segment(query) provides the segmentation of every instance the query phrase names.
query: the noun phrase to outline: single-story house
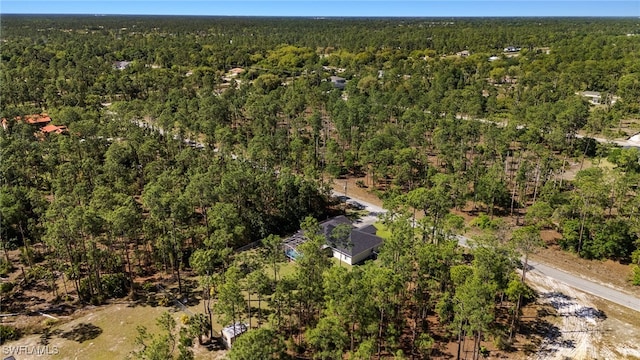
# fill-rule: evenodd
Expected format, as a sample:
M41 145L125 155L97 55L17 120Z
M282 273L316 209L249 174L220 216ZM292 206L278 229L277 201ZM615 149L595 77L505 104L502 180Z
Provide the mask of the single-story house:
M237 67L229 70L229 75L232 76L236 76L240 74L245 72L246 71L242 68Z
M40 129L41 132L45 134L54 133L60 134L65 133L68 131L67 127L65 126L57 126L52 124L48 124Z
M127 68L132 63L129 61L118 61L113 64L114 68L118 70L123 70Z
M471 53L467 50L462 50L464 51L457 52L456 55L462 57L468 57L470 54Z
M603 104L607 104L612 105L616 103L619 98L618 96L608 95L605 99L600 92L592 91L585 91L577 93L577 94L585 98L592 104L596 105Z
M521 49L522 48L513 46L509 46L505 48L504 47L504 52L517 52L521 50Z
M247 331L248 331L248 325L243 323L238 322L227 326L223 328L221 332L223 345L229 349L231 349L232 345L236 338Z
M342 215L330 219L320 223L321 231L327 240L325 248L332 251L332 256L350 265L359 263L370 257L377 252L382 244L382 238L376 235L377 229L372 225L359 228L353 226L352 222ZM306 239L300 231L284 242L284 249L286 256L292 260L296 260L300 255L296 250L297 246L306 241ZM349 235L344 239L335 239L332 237L334 229L341 225L347 225L350 229Z
M333 252L333 256L346 263L352 265L359 263L374 255L378 250L382 242L382 238L378 237L376 234L377 229L372 225L367 226L363 228L352 229L348 244L338 244L332 247Z
M42 126L51 122L51 118L46 114L33 114L31 115L19 116L15 117L15 122L23 122L29 124L38 126ZM9 126L7 118L2 118L2 125L5 131Z
M232 79L236 78L241 74L245 72L245 69L237 67L231 69L222 77L223 81L227 82L231 82L233 80ZM239 81L241 80L236 80Z
M341 77L335 76L331 76L330 79L331 83L332 83L334 88L343 89L346 87L346 79Z

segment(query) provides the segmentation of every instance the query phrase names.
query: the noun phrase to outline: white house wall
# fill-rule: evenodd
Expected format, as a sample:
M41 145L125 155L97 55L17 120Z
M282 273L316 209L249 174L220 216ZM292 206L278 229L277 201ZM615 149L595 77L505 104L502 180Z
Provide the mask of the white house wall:
M373 251L377 250L377 248L373 248L365 251L352 257L335 250L333 252L333 256L341 261L350 265L353 265L358 263L364 260L369 257L373 254Z
M350 265L353 265L351 257L342 253L338 251L334 250L333 252L333 256L341 261L346 263Z

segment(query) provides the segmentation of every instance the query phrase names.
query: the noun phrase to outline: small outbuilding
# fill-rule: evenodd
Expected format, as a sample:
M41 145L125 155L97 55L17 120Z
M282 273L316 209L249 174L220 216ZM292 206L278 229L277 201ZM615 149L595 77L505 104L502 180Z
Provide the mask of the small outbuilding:
M233 343L237 337L248 331L248 325L243 323L238 322L227 326L223 328L221 332L223 345L229 349L231 349Z

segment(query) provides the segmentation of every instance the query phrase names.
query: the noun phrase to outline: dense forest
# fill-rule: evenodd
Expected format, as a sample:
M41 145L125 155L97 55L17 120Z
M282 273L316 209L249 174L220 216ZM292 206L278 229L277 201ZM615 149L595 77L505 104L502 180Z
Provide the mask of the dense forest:
M184 276L197 276L208 314L192 319L193 338L209 334L213 313L224 323L252 317L245 295L268 302L272 315L258 317L262 327L243 336L230 355L232 359L251 359L260 350L265 358L304 354L320 359L336 359L349 351L351 359L410 356L427 359L446 343L472 341L476 359L485 350L480 341L492 338L500 349L510 350L522 305L534 297L523 275L516 275L519 254L527 255L543 244L539 231L553 229L561 233L560 247L589 259L611 259L630 264L631 281L640 286L640 149L597 142L593 138L622 138L640 131L640 26L638 19L351 19L16 16L3 14L0 32L0 117L4 118L0 139L1 274L18 274L15 282L2 282L2 296L17 299L23 289L42 284L60 301L100 304L114 297L134 296L143 287L137 279L160 272L173 274L179 293L193 291L183 285ZM359 185L379 194L390 212L383 222L389 234L376 261L349 269L333 266L321 252L316 222L340 210L330 192L332 179L360 177ZM308 237L293 275L279 276L281 239L302 227ZM450 237L464 228L461 210L478 215L471 225L485 230L472 250L459 248ZM20 120L31 114L49 114L53 124L68 127L62 134L40 134L36 125ZM151 358L164 351L166 342L155 341L136 356ZM600 92L602 100L594 106L581 92ZM3 302L3 312L20 311L22 302ZM566 173L571 163L585 164L573 177ZM170 357L192 357L184 346ZM262 245L250 253L236 250L250 244ZM345 78L344 90L333 83L331 76ZM516 219L512 227L499 220L504 217Z

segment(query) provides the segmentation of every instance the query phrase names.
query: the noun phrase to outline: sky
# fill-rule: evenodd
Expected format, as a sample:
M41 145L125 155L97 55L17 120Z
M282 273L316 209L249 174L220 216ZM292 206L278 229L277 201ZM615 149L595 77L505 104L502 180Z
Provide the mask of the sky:
M489 1L485 0L401 0L397 1L389 0L345 0L300 0L280 1L258 0L187 0L183 1L167 0L75 0L70 1L0 0L0 14L89 14L96 15L119 14L154 15L199 15L222 16L258 16L355 17L474 17L551 16L640 17L640 0L623 1L611 0L572 0L556 1L534 0Z

